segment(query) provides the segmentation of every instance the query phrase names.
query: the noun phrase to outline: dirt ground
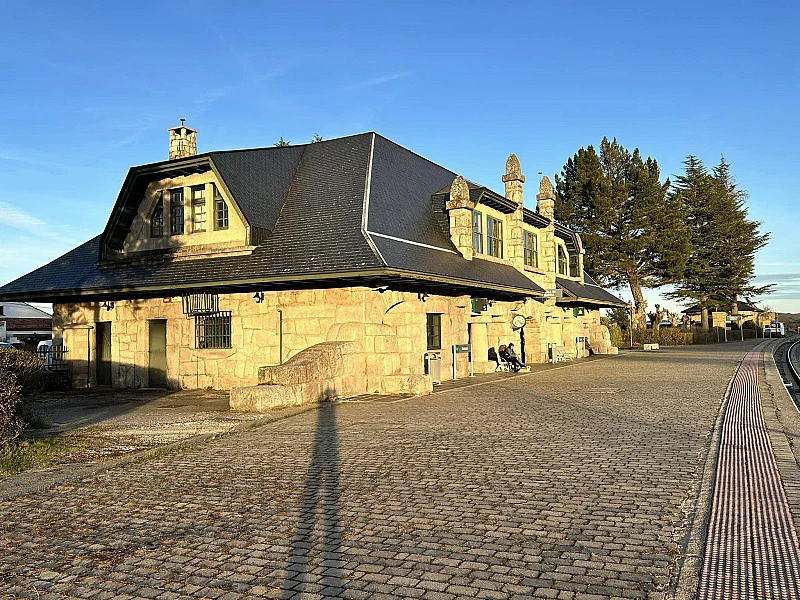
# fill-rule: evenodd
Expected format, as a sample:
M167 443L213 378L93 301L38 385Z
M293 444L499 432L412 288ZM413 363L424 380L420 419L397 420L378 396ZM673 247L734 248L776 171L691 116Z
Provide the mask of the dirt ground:
M194 390L189 391L145 390L93 390L46 393L39 396L33 404L33 409L42 422L39 428L26 431L26 435L39 437L56 435L76 438L75 450L63 462L91 462L172 443L199 435L226 433L237 425L255 420L264 415L229 411L227 392Z

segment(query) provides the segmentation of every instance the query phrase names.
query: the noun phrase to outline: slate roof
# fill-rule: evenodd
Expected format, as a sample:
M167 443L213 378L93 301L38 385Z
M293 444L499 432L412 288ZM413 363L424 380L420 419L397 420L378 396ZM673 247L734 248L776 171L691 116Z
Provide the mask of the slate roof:
M584 272L584 284L568 279L560 278L556 278L557 287L564 291L564 301L575 301L600 307L623 307L627 305L624 301L600 287L594 279Z
M268 289L302 281L312 285L323 285L326 279L373 285L383 277L445 282L484 293L493 291L520 296L537 296L544 290L510 266L479 259L467 262L457 252L436 209L432 209L432 196L450 185L456 174L372 132L318 143L287 147L215 152L130 169L104 233L29 274L0 287L0 298L48 301L82 297L155 297L192 289ZM249 225L261 230L252 254L187 260L161 260L113 265L100 261L101 244L120 243L131 224L131 208L139 204L147 180L182 172L201 172L212 168L225 184ZM606 293L599 289L584 297L591 299Z

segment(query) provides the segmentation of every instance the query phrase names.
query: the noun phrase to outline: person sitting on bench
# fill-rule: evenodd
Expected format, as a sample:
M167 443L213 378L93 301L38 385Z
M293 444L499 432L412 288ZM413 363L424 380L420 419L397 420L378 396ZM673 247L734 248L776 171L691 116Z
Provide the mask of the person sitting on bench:
M517 372L525 365L522 365L514 353L513 348L513 342L507 346L501 345L499 349L499 353L500 357L508 363L511 370Z

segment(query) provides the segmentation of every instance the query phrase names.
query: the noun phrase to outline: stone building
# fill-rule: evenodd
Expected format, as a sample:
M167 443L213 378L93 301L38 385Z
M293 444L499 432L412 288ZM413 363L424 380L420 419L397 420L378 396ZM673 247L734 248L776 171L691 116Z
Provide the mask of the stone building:
M523 177L517 157L510 155L503 174L504 196L470 181L372 132L313 144L196 154L196 132L183 124L170 130L170 160L130 168L103 233L47 265L0 288L0 299L53 302L53 338L69 348L74 386L110 385L123 387L234 388L287 377L299 385L313 378L335 388L331 393L426 392L440 369L442 379L468 375L470 355L475 372L494 371L496 364L488 359L488 348L514 342L529 363L585 355L584 338L598 354L615 351L599 318L600 307L625 305L583 273L583 250L579 236L553 221L554 192L548 178L541 179L535 212L523 206ZM470 343L473 354L453 353L453 345ZM353 354L355 362L342 376L342 367ZM330 377L316 373L323 362Z

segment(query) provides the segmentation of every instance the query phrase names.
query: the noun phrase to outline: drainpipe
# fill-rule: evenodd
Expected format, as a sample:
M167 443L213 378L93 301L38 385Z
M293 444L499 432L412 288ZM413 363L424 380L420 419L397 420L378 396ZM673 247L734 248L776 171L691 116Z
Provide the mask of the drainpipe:
M282 364L283 360L283 315L281 309L277 309L278 314L279 318L279 364Z

